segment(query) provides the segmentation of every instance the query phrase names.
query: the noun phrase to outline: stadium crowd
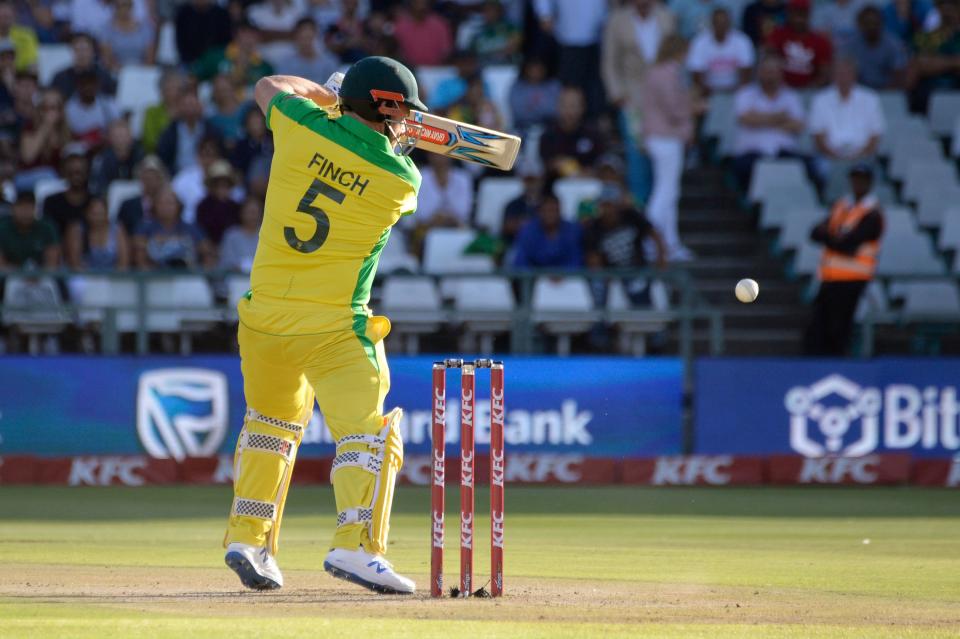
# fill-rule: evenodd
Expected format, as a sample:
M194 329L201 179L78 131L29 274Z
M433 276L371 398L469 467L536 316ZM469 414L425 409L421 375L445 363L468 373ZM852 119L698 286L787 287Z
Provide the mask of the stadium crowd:
M320 80L368 54L391 55L420 72L448 64L457 70L424 92L432 110L492 128L512 128L537 146L523 153L515 172L524 179L524 193L507 205L501 230L489 235L481 227L472 249L493 254L503 266L570 268L656 264L693 259L676 231L680 181L684 167L701 161L697 136L710 95L733 93L737 120L731 170L745 187L758 157L801 156L812 179L829 199L837 167L872 161L886 126L877 90L904 90L912 110L923 113L934 89L960 88L960 2L956 0L754 0L746 5L736 0L626 0L607 3L600 0L228 0L0 0L0 266L114 269L220 268L246 272L251 263L272 154L271 134L250 98L253 84L267 73L294 74ZM424 172L419 211L401 226L411 252L418 255L429 228L474 226L474 192L484 170L434 155L417 160ZM115 98L119 74L129 65L160 65L159 102L139 113L124 112ZM550 187L556 179L591 175L604 183L600 197L580 204L576 220L565 219ZM493 101L483 70L511 64L520 70L506 101ZM37 70L46 45L70 44L70 62L43 84ZM138 193L112 207L108 201L111 183L138 180ZM812 149L800 145L804 135L812 136Z

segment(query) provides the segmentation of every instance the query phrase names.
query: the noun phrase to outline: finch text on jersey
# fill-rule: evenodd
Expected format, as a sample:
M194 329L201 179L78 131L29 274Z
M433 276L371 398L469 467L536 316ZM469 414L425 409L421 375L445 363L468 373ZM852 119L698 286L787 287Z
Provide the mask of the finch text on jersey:
M333 161L328 159L319 153L314 153L308 165L308 169L315 166L319 166L317 173L319 177L324 178L348 188L352 192L357 190L357 195L362 196L365 189L369 183L369 178L363 178L360 174L349 171L336 166Z

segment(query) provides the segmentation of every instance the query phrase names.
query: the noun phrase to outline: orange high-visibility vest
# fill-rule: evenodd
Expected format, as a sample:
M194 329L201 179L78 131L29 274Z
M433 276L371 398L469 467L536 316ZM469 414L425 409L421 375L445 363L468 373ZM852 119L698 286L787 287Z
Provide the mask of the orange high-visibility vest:
M869 281L875 273L879 246L878 240L862 243L853 256L824 247L820 267L820 281ZM876 208L877 200L870 195L859 202L851 203L850 198L842 198L833 207L828 224L830 234L835 236L844 234L855 228L865 216Z

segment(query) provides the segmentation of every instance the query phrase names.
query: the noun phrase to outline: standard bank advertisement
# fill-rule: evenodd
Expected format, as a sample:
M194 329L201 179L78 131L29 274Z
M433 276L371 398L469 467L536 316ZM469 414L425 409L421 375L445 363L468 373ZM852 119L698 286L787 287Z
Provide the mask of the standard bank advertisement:
M810 457L832 456L857 457L876 452L905 452L917 457L942 457L960 454L959 408L957 387L960 383L960 359L881 358L862 361L747 359L717 359L699 360L696 370L696 422L695 453L738 455L798 454Z
M0 360L0 453L60 456L138 454L177 459L231 453L245 412L238 357L217 356L184 358L170 357L133 358L7 357ZM676 454L681 451L682 364L679 359L569 358L507 358L505 441L510 451L578 454L588 457L626 458ZM408 454L430 454L432 357L390 357L392 385L385 409L400 405L405 411L401 429ZM298 456L332 457L335 448L320 411L315 411ZM481 451L489 443L489 372L478 370L475 443ZM448 372L446 443L453 454L459 443L459 373Z

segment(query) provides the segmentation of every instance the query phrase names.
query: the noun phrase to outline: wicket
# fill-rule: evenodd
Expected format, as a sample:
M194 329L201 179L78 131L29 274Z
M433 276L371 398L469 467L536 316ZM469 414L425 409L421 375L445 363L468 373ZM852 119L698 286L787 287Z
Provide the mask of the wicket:
M460 440L461 452L460 487L460 596L469 597L473 591L474 489L474 455L475 374L477 368L489 368L491 377L490 474L491 564L490 596L495 597L503 594L504 482L504 369L502 362L482 359L471 362L458 359L448 359L433 364L432 460L431 507L432 518L431 583L431 597L441 597L443 593L443 555L444 543L446 371L452 368L461 370L461 401Z

